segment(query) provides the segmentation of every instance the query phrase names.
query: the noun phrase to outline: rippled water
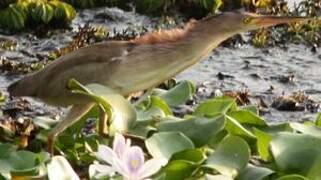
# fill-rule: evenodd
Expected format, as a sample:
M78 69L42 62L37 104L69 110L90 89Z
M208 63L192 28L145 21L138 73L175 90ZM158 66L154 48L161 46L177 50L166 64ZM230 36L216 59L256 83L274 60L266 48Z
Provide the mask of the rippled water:
M311 52L306 46L300 45L288 45L288 48L279 48L257 49L251 46L243 46L236 48L227 48L219 47L205 60L179 75L177 79L189 79L199 84L205 83L208 88L212 90L218 89L223 90L237 90L246 89L250 91L251 95L255 102L258 98L262 98L270 105L273 99L282 94L290 94L297 91L304 91L316 101L320 101L321 97L321 71L321 56L318 48L316 53ZM24 34L9 36L0 35L0 38L10 38L15 40L19 43L18 51L4 51L0 50L0 54L13 60L28 62L38 61L38 57L35 54L43 55L64 46L70 41L78 26L87 23L106 26L111 30L121 31L129 27L134 28L138 28L144 25L148 25L155 24L155 20L132 12L125 12L116 8L100 8L92 10L85 10L78 13L76 19L72 24L73 30L56 30L49 38L38 38L32 35ZM271 109L271 112L264 115L266 119L272 121L299 120L309 118L314 118L315 115L308 112L281 112ZM5 91L7 85L20 76L18 75L9 75L4 73L0 73L0 90ZM282 82L282 77L294 75L294 83ZM220 81L217 76L218 73L229 76ZM274 88L273 92L268 91L272 85Z

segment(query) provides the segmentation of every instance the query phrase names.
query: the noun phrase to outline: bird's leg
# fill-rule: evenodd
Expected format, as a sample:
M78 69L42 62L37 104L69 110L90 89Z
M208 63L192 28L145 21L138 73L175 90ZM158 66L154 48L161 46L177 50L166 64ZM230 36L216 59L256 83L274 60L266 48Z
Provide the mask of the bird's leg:
M73 105L69 112L67 114L54 128L48 135L48 151L52 156L54 152L54 147L53 149L55 139L57 135L63 131L77 121L89 111L94 105L93 103L88 103L90 104L77 105Z
M99 128L98 126L99 130L99 135L102 136L108 135L108 124L107 126L108 120L108 116L104 109L100 106L99 107Z

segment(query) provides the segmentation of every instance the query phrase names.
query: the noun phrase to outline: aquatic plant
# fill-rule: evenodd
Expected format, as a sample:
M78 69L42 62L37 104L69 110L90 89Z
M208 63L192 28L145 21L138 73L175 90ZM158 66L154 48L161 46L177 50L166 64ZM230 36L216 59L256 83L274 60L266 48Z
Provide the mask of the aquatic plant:
M159 159L154 158L144 162L145 160L143 151L140 147L136 146L131 146L130 140L126 140L121 134L117 133L114 140L113 145L113 150L107 146L103 145L98 146L97 158L110 165L97 164L97 163L90 165L89 170L89 174L92 179L97 176L100 177L106 175L111 177L115 175L116 172L120 175L124 177L125 179L129 179L142 180L147 178L154 174L160 170L162 166L166 165L166 160L163 161Z
M160 171L151 177L158 179L196 179L209 178L246 180L251 179L291 179L295 178L308 179L317 179L321 176L320 172L321 138L321 116L319 115L316 120L303 123L285 123L269 125L258 113L258 109L251 105L237 106L235 99L226 96L222 96L207 100L197 105L193 112L180 118L173 116L172 109L185 102L195 93L195 86L188 81L180 81L173 87L167 90L161 89L155 89L149 94L138 101L131 103L120 96L108 93L108 89L100 85L83 86L73 79L70 84L73 93L79 93L86 95L105 108L109 108L109 131L114 137L113 148L108 147L104 144L110 144L112 138L104 137L99 137L95 131L82 131L83 127L95 129L95 126L88 127L87 118L98 118L98 108L94 107L82 120L66 130L58 139L55 148L57 152L63 154L66 159L60 156L52 158L50 165L46 165L50 160L47 154L43 152L34 153L36 145L42 147L46 140L46 132L56 122L47 118L35 118L34 122L38 127L37 135L30 139L29 151L18 150L14 140L9 144L0 143L0 162L5 162L0 170L0 175L5 178L15 177L19 178L42 177L51 176L50 171L55 168L60 171L56 175L85 178L87 175L77 169L90 169L91 179L106 179L110 173L116 178L120 175L127 175L144 162L143 157L165 159L167 164L159 170L161 164L149 163L153 173L145 173L149 176L158 170ZM126 139L116 132L121 130ZM70 164L77 171L77 176L71 168ZM113 103L113 98L122 103ZM129 160L127 164L120 163L124 161ZM128 172L125 168L132 168ZM120 113L127 116L119 116Z
M0 10L0 27L11 30L18 31L23 29L32 24L44 24L55 23L64 24L68 23L75 17L76 13L75 9L73 7L66 3L58 1L34 0L23 0L13 3L9 4L6 8Z

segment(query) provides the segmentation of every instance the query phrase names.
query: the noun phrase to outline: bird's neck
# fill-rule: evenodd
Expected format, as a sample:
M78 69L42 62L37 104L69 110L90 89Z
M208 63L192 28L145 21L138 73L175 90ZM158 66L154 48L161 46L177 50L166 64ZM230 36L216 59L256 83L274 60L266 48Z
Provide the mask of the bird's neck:
M196 63L202 60L210 54L214 48L215 48L222 42L234 34L230 33L222 33L221 34L222 30L208 23L215 23L217 22L212 22L198 21L194 27L190 29L186 32L185 36L176 41L171 43L171 45L175 51L175 60L169 64L173 64L173 69L177 70L177 73L186 69ZM219 27L221 26L216 26Z

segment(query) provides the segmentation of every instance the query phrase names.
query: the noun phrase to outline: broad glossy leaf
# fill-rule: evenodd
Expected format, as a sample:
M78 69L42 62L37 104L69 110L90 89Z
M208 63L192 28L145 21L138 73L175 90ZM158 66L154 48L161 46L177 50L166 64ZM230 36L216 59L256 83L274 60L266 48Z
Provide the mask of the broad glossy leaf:
M69 80L69 87L74 88L73 92L76 93L82 94L89 97L93 99L94 102L101 104L104 108L111 122L110 131L112 134L118 131L126 131L133 126L137 118L136 111L128 101L122 96L116 93L111 89L107 87L97 84L90 84L85 87L83 86L75 80Z
M195 86L192 82L188 81L180 81L176 86L169 90L165 92L160 94L159 96L166 101L169 106L174 107L184 103L189 99L190 99L195 92L196 90Z
M297 123L293 122L295 123L290 123L290 127L295 130L304 134L305 134L321 138L321 128L318 127L313 125L308 125Z
M187 150L180 152L177 153L172 156L171 161L176 160L184 160L190 162L196 163L197 164L201 164L206 158L204 152L198 149L190 149L188 150Z
M48 176L49 180L59 180L57 179L66 180L79 180L79 178L67 160L62 156L55 156L53 157L52 157L51 161L47 166Z
M248 164L248 165L239 175L236 179L237 180L262 180L270 175L274 173L275 172L267 168L254 166L250 164Z
M159 97L155 96L151 96L148 100L149 100L149 105L145 108L147 109L137 109L137 119L138 123L144 122L148 122L154 119L155 118L160 118L164 117L168 115L172 115L171 109L170 108L164 100Z
M165 178L167 180L176 180L185 179L191 176L197 166L195 164L188 161L180 160L174 160L176 161L172 161L165 167L164 171L166 175Z
M272 157L269 150L271 139L272 141L272 135L269 134L264 132L257 129L255 129L254 132L256 136L257 140L257 150L262 160L268 161L272 160Z
M264 132L271 134L275 134L281 132L291 132L293 131L289 124L290 123L281 123L279 124L273 124L266 127L255 127L258 129Z
M0 174L2 174L7 177L10 177L9 173L12 168L12 165L10 161L9 160L9 155L17 150L17 146L7 143L0 143L0 163L1 167L0 170Z
M144 142L149 152L152 156L156 158L160 158L168 160L172 157L172 155L178 152L190 149L194 149L194 145L190 139L183 134L179 132L159 132L161 133L156 133L154 134Z
M223 97L219 97L214 99L208 100L200 104L195 110L194 115L201 116L211 116L219 114L224 114L228 112L230 110L236 110L237 106L235 100L234 100L230 98Z
M247 165L250 158L250 149L247 143L242 138L235 136L227 136L221 143L218 147L213 154L210 155L207 161L206 166L207 166L216 170L222 174L230 177L235 178Z
M236 120L234 118L227 115L226 116L226 129L230 134L240 136L246 139L247 140L254 140L256 138L254 134L249 130L247 129L243 126Z
M241 107L242 110L250 111L251 112L255 114L255 115L259 115L259 110L257 106L253 105L251 105L247 106Z
M228 116L232 117L236 120L242 124L248 124L254 126L267 126L267 123L261 117L257 115L252 112L245 110L238 110L236 111L232 111L228 113Z
M272 138L271 145L271 151L274 158L276 164L280 171L287 173L292 173L299 174L305 176L310 179L316 179L321 176L321 139L313 136L302 134L283 133L279 133Z
M276 179L277 180L309 180L309 179L303 176L295 174L291 174L293 175L286 175Z
M158 129L161 131L177 131L181 132L191 139L197 147L203 146L204 145L209 141L212 136L216 134L220 131L223 130L225 124L225 120L223 115L218 115L218 116L210 118L198 117L194 117L186 120L182 119L178 121L164 121L158 124Z

